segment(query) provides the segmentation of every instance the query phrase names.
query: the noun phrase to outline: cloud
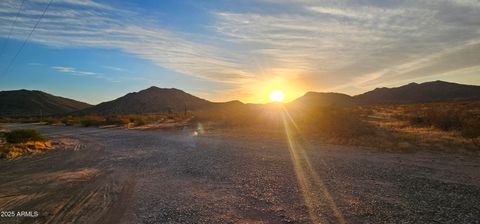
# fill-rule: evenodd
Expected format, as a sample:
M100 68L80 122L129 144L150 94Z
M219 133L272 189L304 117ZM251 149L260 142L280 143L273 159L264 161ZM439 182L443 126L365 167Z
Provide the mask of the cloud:
M104 4L101 4L91 0L55 0L54 4L67 4L75 6L81 6L94 8L101 9L112 9L112 8ZM39 3L43 3L45 4L51 1L49 0L31 0L31 2Z
M84 2L63 0L59 2L55 1L50 7L42 21L33 34L30 41L60 48L67 47L86 47L119 49L146 59L166 68L182 73L218 82L231 83L238 83L250 77L248 70L242 64L238 64L239 58L224 49L214 45L201 43L206 40L197 41L193 35L175 32L160 28L148 20L137 22L143 17L133 12L117 9L90 1ZM43 0L38 0L34 2L28 2L17 21L12 37L17 39L22 40L31 29L34 22L41 14L45 4ZM5 27L13 22L12 14L18 8L10 1L1 1L0 6L0 36L7 36Z
M342 88L360 90L369 88L373 85L381 85L425 77L435 78L435 75L473 72L478 70L468 68L480 64L476 58L480 49L476 44L480 42L480 3L474 0L402 1L398 2L384 1L317 1L300 0L292 1L252 0L253 5L260 3L265 7L230 7L229 11L218 9L211 9L212 22L204 25L207 33L192 33L175 31L161 26L134 9L126 10L93 1L55 0L32 36L31 41L57 48L72 47L84 47L118 49L151 61L160 66L177 72L228 85L232 87L229 91L249 88L279 77L287 83L291 80L307 80L309 87L315 90ZM44 9L47 0L26 1L11 37L22 41ZM0 1L0 36L6 36L18 7L18 1ZM64 67L56 67L57 71L79 75L95 75ZM119 71L123 69L105 66L110 70Z
M59 72L64 73L76 73L75 69L71 67L54 66L53 66L50 68L52 68Z
M75 73L87 76L95 75L96 73L93 72L79 71Z
M215 12L217 21L215 29L232 42L247 47L245 54L251 54L250 58L257 58L267 62L269 68L298 70L296 75L301 75L307 79L317 83L318 87L351 87L357 89L368 89L373 81L378 85L406 80L450 72L454 68L459 70L480 63L473 55L479 52L478 48L472 49L472 43L480 41L480 4L476 1L408 1L393 3L372 1L352 2L324 1L320 2L304 1L265 1L283 10L260 12ZM444 49L457 51L453 56Z
M112 66L103 66L103 67L114 71L121 72L126 72L127 70L128 69Z
M64 73L76 76L89 77L97 79L105 80L109 82L116 83L122 82L118 79L117 79L105 76L103 74L94 72L86 71L80 71L75 68L71 67L57 66L52 66L50 67L58 72L63 73Z

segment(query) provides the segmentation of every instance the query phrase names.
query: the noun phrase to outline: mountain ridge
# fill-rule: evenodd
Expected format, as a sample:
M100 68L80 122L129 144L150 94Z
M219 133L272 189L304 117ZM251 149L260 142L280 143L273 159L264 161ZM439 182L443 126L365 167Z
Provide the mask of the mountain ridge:
M288 103L289 105L296 106L350 106L355 104L352 96L345 94L341 93L329 92L319 92L309 91L302 96Z
M214 103L190 94L175 88L161 88L154 86L148 88L137 92L132 92L110 101L103 102L87 109L76 112L76 114L97 114L101 115L124 114L140 114L164 112L174 111L197 110L206 108L214 104Z
M142 114L174 111L181 112L185 110L194 111L229 107L239 109L243 106L257 107L265 104L245 104L237 100L225 102L214 102L198 97L176 88L160 88L152 85L151 87L135 92L128 93L113 100L93 105L70 99L52 95L38 90L22 90L0 91L0 116L24 116L57 115L63 114L80 115L96 114L101 115L128 114ZM389 104L412 103L435 102L461 100L480 100L480 86L454 83L436 80L431 82L411 83L396 87L382 87L353 96L341 93L329 92L319 92L309 91L302 96L286 104L296 107L335 106L343 106L377 104Z
M67 98L50 94L39 90L28 90L22 89L20 90L16 90L0 91L0 116L8 116L10 117L25 116L59 115L83 109L91 106L90 104Z
M355 102L359 104L373 104L404 103L436 102L442 101L463 100L471 100L480 99L480 86L454 83L437 80L435 81L420 83L415 83L415 82L396 87L389 88L385 87L379 88L354 96Z

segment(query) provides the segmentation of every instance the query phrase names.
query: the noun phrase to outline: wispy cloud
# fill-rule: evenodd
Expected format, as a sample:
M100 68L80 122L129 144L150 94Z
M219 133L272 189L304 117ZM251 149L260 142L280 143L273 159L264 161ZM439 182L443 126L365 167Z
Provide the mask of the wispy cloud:
M66 73L75 73L75 69L71 67L54 66L53 66L50 68L52 68L59 72Z
M201 43L195 40L194 36L186 33L179 33L160 28L148 20L139 22L128 18L139 18L143 16L128 11L112 8L99 3L94 4L90 0L89 3L63 0L54 2L31 38L31 41L55 47L73 47L77 46L88 47L113 48L122 50L149 60L161 66L178 72L219 82L237 83L249 77L248 69L237 63L239 61L235 54L213 45ZM22 39L31 28L31 25L42 12L43 1L39 0L35 2L29 2L18 19L16 27L12 35L13 38ZM1 1L0 6L0 24L10 24L14 21L11 15L16 9L10 1ZM0 36L6 35L6 29L0 29ZM71 7L74 3L82 7Z
M87 71L83 71L77 70L78 69L72 67L56 66L51 66L51 68L58 72L72 75L77 76L85 77L89 77L97 79L105 80L109 82L116 83L122 82L119 80L121 79L112 78L100 73Z
M105 68L115 71L122 72L126 72L127 70L127 69L119 67L111 66L102 66Z
M469 66L480 64L479 49L472 49L480 39L480 4L476 1L409 1L394 3L383 3L364 1L360 4L353 2L324 1L320 2L304 1L266 1L288 9L266 12L217 12L215 15L217 19L216 30L234 43L244 46L250 46L245 53L251 54L255 58L268 61L268 67L296 70L308 80L315 80L320 85L335 87L371 88L372 84L379 85L406 80L416 77L420 78L436 74L440 75L444 72L460 71Z
M83 71L77 71L75 68L71 67L56 66L52 66L51 68L59 72L64 73L69 73L73 75L84 76L93 76L97 74L98 73L93 72Z
M306 80L308 86L317 90L337 88L367 89L375 85L394 84L407 80L438 75L473 72L472 68L479 65L480 22L480 3L474 0L402 1L397 2L369 1L356 2L327 0L319 2L304 0L287 1L281 0L256 0L269 7L251 9L247 7L229 11L214 9L210 12L214 19L208 24L204 24L209 33L190 33L174 31L158 25L134 10L121 9L93 1L55 0L30 40L53 47L86 47L118 49L151 61L162 67L184 74L231 85L234 92L247 86L258 85L264 81L281 77L285 80ZM48 0L27 1L12 34L12 38L23 40L40 14ZM16 1L0 1L0 36L6 36L18 6ZM57 71L82 75L94 75L66 67L56 67ZM124 68L104 67L114 71L123 71Z

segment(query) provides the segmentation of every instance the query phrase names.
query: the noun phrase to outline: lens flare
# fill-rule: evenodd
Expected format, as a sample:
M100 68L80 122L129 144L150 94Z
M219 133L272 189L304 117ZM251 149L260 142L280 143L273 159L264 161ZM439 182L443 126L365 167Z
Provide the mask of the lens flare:
M307 143L306 139L302 138L298 127L286 109L284 108L282 115L283 122L291 158L299 187L302 193L304 201L308 211L310 218L313 223L327 223L332 222L325 218L322 214L327 213L332 213L336 219L336 223L347 223L341 212L338 208L326 185L319 174L315 169L304 147ZM323 166L328 166L322 159L320 161Z

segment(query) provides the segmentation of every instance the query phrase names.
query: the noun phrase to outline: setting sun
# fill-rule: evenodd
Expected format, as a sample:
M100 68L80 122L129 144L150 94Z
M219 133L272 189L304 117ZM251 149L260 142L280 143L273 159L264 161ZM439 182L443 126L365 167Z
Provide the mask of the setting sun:
M284 91L276 90L270 93L269 97L272 102L282 102L284 100L285 96L286 95L282 92Z

